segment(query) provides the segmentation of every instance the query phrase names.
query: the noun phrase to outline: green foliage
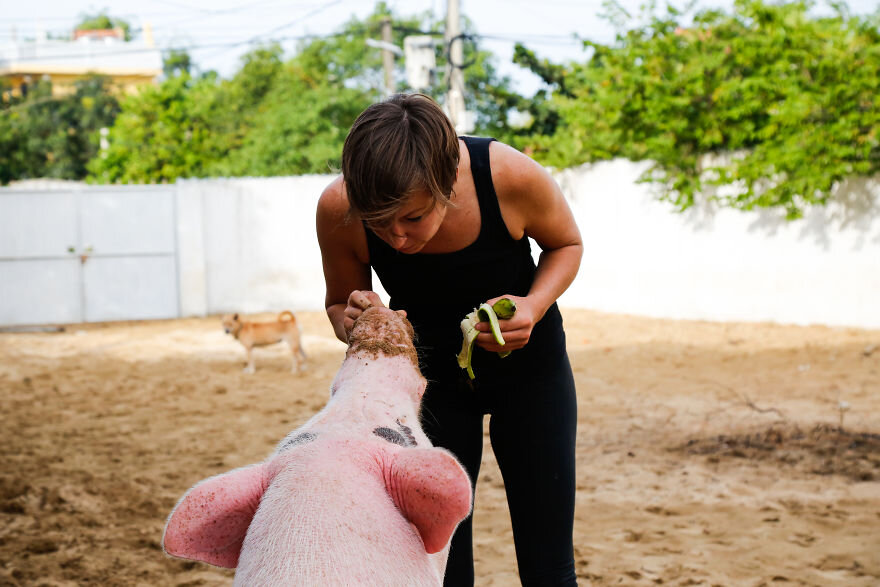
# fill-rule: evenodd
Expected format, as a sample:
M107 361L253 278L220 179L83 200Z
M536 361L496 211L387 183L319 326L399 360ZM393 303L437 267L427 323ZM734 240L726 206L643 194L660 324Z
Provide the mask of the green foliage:
M521 44L515 48L514 61L540 75L548 87L527 99L514 92L489 53L481 50L471 24L465 21L464 59L467 109L477 111L477 134L492 135L530 153L543 163L561 168L616 157L655 162L642 179L664 187L664 198L685 210L701 194L710 194L724 204L738 208L778 207L794 219L808 204L822 204L844 177L872 175L880 170L880 81L880 13L869 18L850 17L842 3L832 17L811 17L805 0L773 5L757 0L737 0L732 15L713 10L694 14L668 7L662 17L649 13L645 24L626 30L627 14L612 2L608 18L620 31L613 45L584 42L584 61L559 65L542 60ZM240 71L225 81L210 73L194 79L186 53L167 55L165 81L124 99L120 106L99 86L85 84L74 97L53 98L44 85L37 84L26 101L6 95L0 116L0 182L20 177L82 177L86 158L91 182L171 182L181 177L286 175L335 172L348 127L366 106L383 96L382 51L366 45L366 38L381 39L381 20L392 17L392 42L399 47L409 34L434 34L440 42L443 24L427 15L397 18L383 2L366 19L349 21L334 35L304 41L287 60L278 45L258 47L243 57ZM426 92L444 104L447 88L445 47L438 41L436 80ZM112 122L108 149L97 154L97 129ZM509 112L526 113L528 122L522 126L510 125ZM395 61L395 79L403 80L403 59Z
M561 120L554 133L533 136L530 143L538 158L549 165L564 166L614 157L652 160L657 164L642 178L665 186L665 197L682 210L693 204L698 193L714 190L719 201L736 208L781 207L791 219L799 216L806 204L824 204L834 186L846 177L871 175L880 171L880 96L877 73L880 69L880 34L867 20L847 16L842 5L833 17L812 18L806 13L810 5L803 1L774 5L757 0L737 0L732 16L713 10L698 13L689 28L677 24L684 16L673 8L644 26L619 35L615 46L584 43L594 53L587 63L572 65L564 74L552 71L562 89L551 101Z
M182 74L190 74L192 67L191 57L186 50L170 49L163 57L163 72L166 77L171 77Z
M75 82L73 94L53 98L51 83L42 81L32 86L26 99L16 98L2 104L0 112L0 181L4 184L15 179L45 177L76 180L85 177L87 162L98 153L100 128L111 126L119 109L118 100L108 91L105 78L95 76Z
M74 28L77 30L95 30L119 28L123 30L125 42L131 40L130 26L128 22L122 19L110 17L106 13L102 12L91 15L82 15L80 23Z
M194 79L180 68L157 88L148 88L122 102L122 112L110 133L110 148L90 164L91 181L106 183L170 182L180 177L232 176L264 176L335 172L339 168L343 141L353 121L368 105L382 98L385 85L381 51L367 46L366 38L381 38L382 19L392 15L392 43L402 47L405 36L421 30L427 18L395 19L385 3L379 3L373 13L363 20L351 19L336 35L304 41L285 63L279 45L257 48L243 57L241 70L230 80ZM468 43L465 59L471 63L465 73L470 93L481 98L474 104L482 130L502 138L507 130L505 113L522 99L507 89L507 80L499 80L489 54ZM444 101L446 85L441 80L429 91L440 101ZM403 79L403 61L395 63L397 79ZM439 23L426 23L436 28Z
M137 94L126 97L121 104L121 111L109 133L109 148L89 163L90 180L102 183L160 183L174 180L178 177L205 177L206 161L217 154L219 148L217 139L212 133L213 115L217 108L216 90L210 80L193 81L187 73L168 79L159 86L146 86Z
M323 83L316 83L301 69L291 64L281 75L278 83L265 101L243 143L242 147L216 166L217 172L222 175L243 176L270 176L336 172L340 164L341 147L348 129L359 113L371 103L368 96L360 90Z

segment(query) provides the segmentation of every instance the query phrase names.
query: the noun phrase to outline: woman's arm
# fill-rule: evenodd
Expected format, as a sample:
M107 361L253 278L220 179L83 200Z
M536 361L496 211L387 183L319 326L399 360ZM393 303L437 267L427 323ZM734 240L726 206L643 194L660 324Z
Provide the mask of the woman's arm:
M542 249L534 281L526 298L504 294L487 301L492 303L501 297L511 297L517 302L517 311L512 319L500 322L506 345L499 347L490 334L480 334L476 341L485 349L492 351L519 349L527 343L534 325L541 319L549 308L572 283L578 271L583 251L581 236L573 215L560 188L544 167L522 153L504 144L493 142L490 146L492 177L505 223L512 236L519 240L523 235L533 238ZM488 329L488 324L481 324L477 328L485 333Z
M381 305L378 295L371 291L372 279L364 230L360 223L347 217L349 207L341 176L324 190L318 201L316 217L316 229L322 260L326 288L325 307L337 338L346 343L354 320L368 304Z

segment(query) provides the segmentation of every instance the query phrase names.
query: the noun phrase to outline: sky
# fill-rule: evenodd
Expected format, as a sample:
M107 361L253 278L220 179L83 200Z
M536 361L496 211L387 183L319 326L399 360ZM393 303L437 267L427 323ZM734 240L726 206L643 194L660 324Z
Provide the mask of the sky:
M32 0L26 1L0 0L0 45L16 35L18 39L38 36L40 31L56 35L69 32L87 14L106 13L126 20L136 31L149 22L158 47L187 47L197 67L203 71L213 69L226 78L239 69L239 57L257 43L280 38L289 39L281 44L292 50L297 36L335 33L352 17L363 18L373 11L373 0ZM515 90L530 96L540 85L538 77L511 63L514 42L520 41L539 56L557 63L584 58L583 48L574 35L605 43L613 41L615 30L599 13L603 13L603 0L459 0L460 11L473 22L482 48L495 54L500 72L511 77ZM397 16L411 16L430 11L439 19L445 19L447 0L386 0ZM876 12L880 0L849 0L848 5L855 15ZM696 0L699 7L731 10L734 0ZM619 4L636 16L645 0L618 0ZM820 2L817 11L828 10ZM684 0L674 2L680 7Z

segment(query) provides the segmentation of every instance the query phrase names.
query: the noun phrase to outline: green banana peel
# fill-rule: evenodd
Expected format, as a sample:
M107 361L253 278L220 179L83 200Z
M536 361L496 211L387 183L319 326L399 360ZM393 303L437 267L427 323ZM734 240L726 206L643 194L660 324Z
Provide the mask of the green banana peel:
M476 338L479 332L476 328L476 324L482 321L488 321L494 338L499 345L503 346L505 342L502 336L498 319L508 319L512 317L516 310L515 302L507 298L502 298L491 305L484 303L470 313L461 321L460 326L463 336L462 350L457 357L459 367L467 370L470 379L476 379L472 366L472 357ZM502 358L508 356L511 351L503 351L498 353Z

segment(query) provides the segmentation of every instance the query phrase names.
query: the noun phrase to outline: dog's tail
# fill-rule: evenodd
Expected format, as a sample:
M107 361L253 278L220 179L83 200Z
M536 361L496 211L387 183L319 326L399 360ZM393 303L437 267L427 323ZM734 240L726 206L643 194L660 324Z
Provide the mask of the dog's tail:
M290 310L286 310L279 313L278 318L279 321L295 321L295 316Z

